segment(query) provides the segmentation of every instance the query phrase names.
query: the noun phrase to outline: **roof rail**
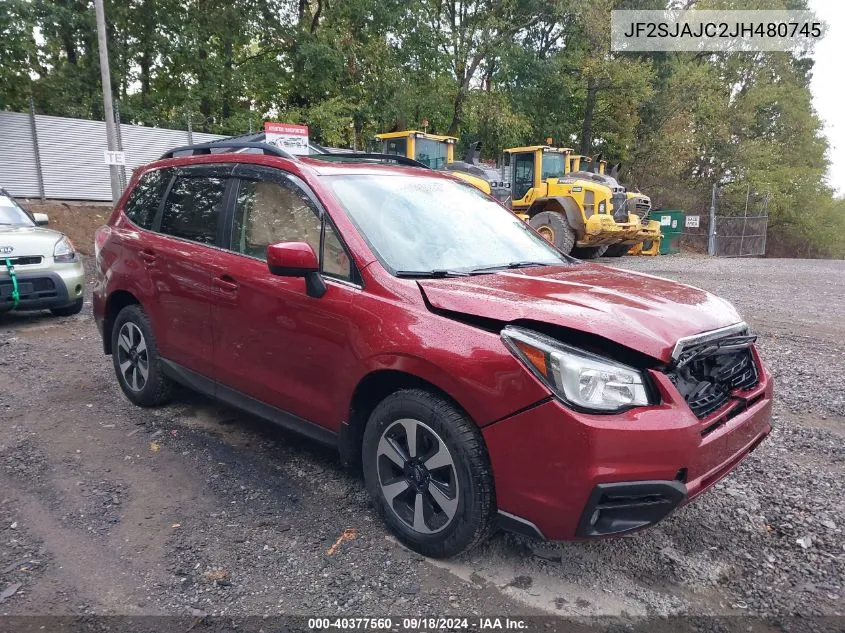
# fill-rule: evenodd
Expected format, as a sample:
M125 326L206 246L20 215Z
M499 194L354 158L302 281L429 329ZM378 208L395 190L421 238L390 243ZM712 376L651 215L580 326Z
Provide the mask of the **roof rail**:
M273 145L262 142L257 142L230 140L220 140L207 143L183 146L172 149L162 155L159 160L167 159L175 157L177 153L183 153L188 152L188 156L211 154L213 149L227 149L231 150L244 149L261 149L265 154L269 154L295 161L298 159L295 156Z
M421 162L399 155L381 153L361 152L351 152L316 154L309 155L308 158L330 162L372 162L395 163L401 165L427 169L432 169Z

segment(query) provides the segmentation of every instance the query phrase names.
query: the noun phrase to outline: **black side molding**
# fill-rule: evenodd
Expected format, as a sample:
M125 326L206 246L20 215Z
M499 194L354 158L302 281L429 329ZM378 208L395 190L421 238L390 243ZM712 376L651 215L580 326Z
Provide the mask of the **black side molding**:
M166 359L161 359L163 371L166 375L182 385L216 399L289 430L326 445L334 447L338 447L338 435L326 428L262 402L243 393L220 384L201 374Z

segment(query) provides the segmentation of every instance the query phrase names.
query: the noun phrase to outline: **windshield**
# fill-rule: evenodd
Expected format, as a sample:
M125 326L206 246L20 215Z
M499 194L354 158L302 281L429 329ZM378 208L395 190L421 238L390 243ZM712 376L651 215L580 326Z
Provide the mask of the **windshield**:
M33 222L23 209L11 198L4 194L0 194L0 225L7 226L34 226Z
M393 175L326 176L335 196L346 210L379 259L391 273L414 273L459 272L468 273L480 268L505 268L528 264L545 265L566 265L571 261L528 228L526 224L510 212L470 185L443 178Z
M565 174L566 155L562 153L550 152L543 152L542 161L542 181L551 178L562 178Z

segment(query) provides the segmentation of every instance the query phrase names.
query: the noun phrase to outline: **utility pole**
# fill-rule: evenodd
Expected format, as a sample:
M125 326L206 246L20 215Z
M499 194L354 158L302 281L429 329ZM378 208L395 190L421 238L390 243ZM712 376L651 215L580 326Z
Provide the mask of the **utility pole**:
M94 0L97 26L98 43L103 95L108 151L118 151L118 145L116 136L113 104L112 97L105 17L103 4L103 0ZM120 177L117 165L109 165L113 202L116 203L122 193Z
M716 186L714 183L712 190L710 212L710 220L708 244L708 255L713 256L716 254Z

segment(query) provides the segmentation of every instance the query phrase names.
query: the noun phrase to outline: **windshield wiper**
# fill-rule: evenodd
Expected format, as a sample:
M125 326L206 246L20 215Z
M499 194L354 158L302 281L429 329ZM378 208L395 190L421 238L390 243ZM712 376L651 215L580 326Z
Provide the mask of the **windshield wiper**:
M405 278L439 278L465 276L469 276L470 273L466 272L448 270L444 269L434 269L436 270L419 271L399 270L394 273L396 277Z
M482 274L488 272L493 272L499 270L506 270L523 268L556 265L548 262L524 261L517 261L508 263L475 268L470 271L470 274Z

